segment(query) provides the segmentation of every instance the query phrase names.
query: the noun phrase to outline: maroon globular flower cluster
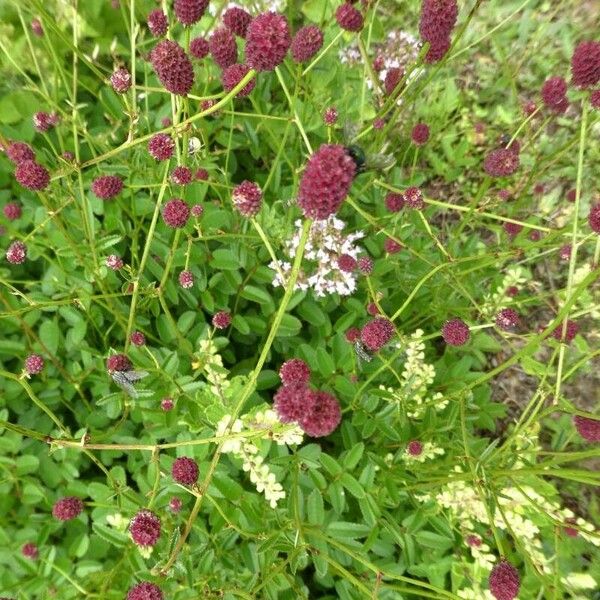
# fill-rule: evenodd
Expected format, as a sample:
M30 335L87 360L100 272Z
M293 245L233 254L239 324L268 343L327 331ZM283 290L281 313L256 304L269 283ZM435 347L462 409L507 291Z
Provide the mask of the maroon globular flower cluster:
M246 44L245 51L247 64L258 71L272 71L283 61L292 41L288 22L285 16L274 12L267 12L259 15L252 20L248 26L246 34Z
M106 364L108 372L121 371L130 371L133 365L128 357L121 353L116 354L108 357Z
M42 133L48 131L52 127L59 123L59 116L55 113L51 114L43 111L38 111L33 116L33 123L36 130Z
M334 126L338 119L338 112L335 107L331 106L326 109L323 114L323 121L325 125L330 126Z
M126 600L165 600L162 592L158 586L152 583L146 582L141 582L129 589Z
M569 105L569 102L566 96L567 88L567 83L562 77L556 76L550 78L544 82L541 91L542 99L545 106L557 114L565 113Z
M399 212L404 207L405 203L405 199L403 195L399 193L390 192L386 194L385 201L386 208L391 212Z
M191 183L193 179L193 174L190 168L183 166L178 166L174 168L171 174L171 180L174 184L183 186L187 185Z
M413 440L408 443L407 448L407 453L411 456L420 456L422 453L423 449L423 445L420 441L416 440Z
M513 239L523 230L523 225L516 223L510 222L506 221L508 222L504 222L503 227L504 231L508 234L511 239Z
M280 378L284 386L295 385L304 385L308 384L310 378L311 372L309 367L303 360L294 358L296 359L290 359L284 362L280 368L279 373Z
M458 16L458 8L456 0L423 0L421 10L419 29L422 40L429 43L429 49L425 57L425 61L429 63L433 63L437 62L443 58L450 47L451 43L450 37Z
M573 340L579 331L579 327L575 321L568 319L566 324L566 328L563 337L563 323L561 323L553 330L552 335L555 339L561 342L568 344Z
M305 433L311 437L323 437L328 435L334 431L341 421L341 409L338 401L333 395L323 391L310 392L315 396L315 401L312 407L304 412L299 419L298 423Z
M164 133L160 133L153 136L148 143L148 151L153 158L159 161L168 160L173 154L175 147L175 143L171 136Z
M6 149L6 155L10 161L17 165L26 160L35 161L35 154L29 145L23 142L18 141L14 141L10 143Z
M25 360L24 366L27 373L29 375L39 374L43 369L45 365L43 357L37 354L30 354Z
M395 90L404 76L404 69L397 67L391 67L387 72L384 81L384 88L386 95L390 96Z
M189 289L193 287L194 283L194 277L192 272L188 270L184 270L179 273L178 279L180 286L184 289Z
M361 330L360 338L365 347L372 352L376 352L380 350L391 340L394 334L394 328L392 322L386 318L378 317L365 324Z
M418 210L422 210L425 206L425 203L422 194L421 190L417 187L411 186L405 190L404 195L404 200L407 207Z
M39 552L37 545L33 543L27 543L22 546L21 551L24 557L29 559L34 560L38 558Z
M260 188L256 183L245 180L233 188L232 199L235 208L245 217L250 218L256 215L260 209L262 201L262 192Z
M98 198L106 200L116 197L123 189L123 181L119 176L105 175L97 178L93 181L91 187L92 191Z
M183 504L180 498L174 497L170 500L169 505L169 509L174 513L178 513L181 509Z
M411 134L411 138L414 144L418 146L422 146L428 141L430 134L430 130L427 124L423 123L417 123L413 128Z
M571 256L572 250L572 245L570 244L564 244L559 250L559 258L564 261L569 261Z
M308 25L298 30L294 36L291 45L291 54L294 61L298 63L303 63L308 61L322 48L324 37L320 28L315 25Z
M106 258L105 265L112 270L116 271L122 268L124 264L122 259L116 255L110 255Z
M237 7L233 7L226 10L223 15L223 22L227 28L240 38L246 38L247 29L252 19L252 15L242 8Z
M208 42L211 55L216 64L223 69L237 62L237 46L233 35L230 30L225 27L220 27L213 32Z
M16 202L8 202L3 208L3 212L6 218L11 221L15 220L21 217L22 213L21 205Z
M356 327L351 327L345 332L345 336L346 340L350 343L354 343L360 339L360 329Z
M582 41L576 47L572 56L571 67L573 85L582 88L589 88L600 82L600 42L596 41Z
M309 159L299 184L298 202L306 218L325 219L336 212L347 195L356 173L356 164L343 146L335 144L323 144Z
M23 160L17 164L15 172L15 177L18 183L24 187L33 191L40 191L45 189L48 185L50 181L50 175L47 169L33 160Z
M209 175L208 171L204 168L198 168L194 176L196 180L201 181L206 181L209 179ZM199 213L195 214L192 208L192 214L195 216L200 216L203 211L203 207L200 205L194 205Z
M161 40L150 53L150 60L155 71L161 83L169 93L185 96L190 92L194 82L194 75L192 63L183 49L175 42L171 40Z
M179 483L186 485L193 485L197 481L199 474L199 469L197 464L193 459L186 457L178 457L173 463L171 472L174 480Z
M588 222L591 229L596 233L600 234L600 203L591 206L590 211L588 217Z
M54 505L52 511L54 518L63 521L71 520L75 518L83 511L84 507L82 500L76 497L66 497L57 501Z
M177 19L182 25L187 26L192 25L200 20L209 4L209 0L175 0L174 5L174 11Z
M505 148L498 148L488 153L484 161L484 169L487 174L492 177L502 177L509 176L515 173L519 166L520 162L519 154L511 149Z
M161 531L161 522L159 517L149 510L141 510L135 515L130 524L130 533L133 540L136 545L146 547L154 546L158 541Z
M374 266L373 261L370 257L361 257L357 260L357 264L359 271L365 275L371 274Z
M208 41L202 37L197 37L192 39L190 43L190 54L196 59L200 60L204 58L208 55L210 50Z
M222 84L225 91L229 92L237 86L248 73L251 69L247 65L235 63L235 64L229 66L223 70L221 78ZM237 92L236 97L239 98L248 96L253 90L256 84L256 79L254 76L242 89Z
M190 210L188 204L183 200L179 198L171 198L165 205L162 212L163 221L168 226L172 228L183 228L186 224L190 216Z
M38 37L42 37L44 36L44 32L43 27L41 22L38 18L34 18L31 22L30 27L31 27L31 31Z
M337 262L338 267L341 271L349 273L353 272L357 267L357 260L351 256L347 254L343 254L338 257Z
M196 204L192 206L191 211L191 215L197 218L201 217L204 213L204 209L203 205L199 204ZM196 175L196 179L200 179L197 173ZM206 178L202 178L203 181Z
M590 442L600 442L600 420L584 417L576 414L573 419L574 424L579 434L586 440Z
M14 264L20 264L24 263L27 257L27 246L22 242L17 240L12 242L7 249L6 254L6 258L9 263Z
M384 249L386 253L390 254L394 254L400 252L403 248L403 246L391 238L386 238L384 245Z
M174 403L173 399L169 397L166 397L161 400L161 409L166 412L167 412L173 409L174 405Z
M355 8L350 2L345 2L337 8L335 15L336 21L341 28L347 31L358 32L362 30L364 23L364 18L360 11Z
M460 346L465 344L470 338L470 331L468 326L460 318L455 318L445 322L442 328L442 337L447 344L454 346Z
M141 346L145 345L146 341L145 335L142 332L138 331L133 331L130 335L130 341L133 345L137 346Z
M166 16L164 12L159 9L155 9L148 14L147 19L147 24L150 31L154 37L160 37L166 34L168 27L168 21Z
M372 316L376 316L381 313L380 312L375 302L370 302L367 306L367 312Z
M212 321L213 326L217 329L226 329L231 323L231 314L226 311L219 311L213 316Z
M514 309L506 308L499 311L496 316L496 324L499 328L503 330L508 331L515 327L519 324L519 315Z
M274 397L274 408L278 415L279 420L283 423L288 423L299 422L303 415L312 410L317 400L316 394L305 385L283 385L276 393Z
M517 596L520 586L520 579L519 574L516 568L504 559L493 567L489 577L489 588L492 595L498 600L514 600Z
M125 68L119 68L111 75L110 80L112 86L115 92L122 94L127 92L130 88L132 84L132 78L130 72Z
M600 89L593 91L590 96L590 102L592 107L596 109L600 110Z

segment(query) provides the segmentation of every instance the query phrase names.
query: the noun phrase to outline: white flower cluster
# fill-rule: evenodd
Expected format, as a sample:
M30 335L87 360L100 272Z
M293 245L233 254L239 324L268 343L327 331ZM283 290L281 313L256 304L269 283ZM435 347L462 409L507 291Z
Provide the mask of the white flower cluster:
M425 344L423 340L424 330L418 329L410 336L405 348L406 357L402 374L402 385L398 388L386 388L380 385L380 389L387 391L399 402L406 403L408 417L417 418L422 416L428 404L435 405L436 410L443 410L448 404L448 400L444 399L442 393L435 393L428 400L427 395L428 388L434 381L436 372L434 366L425 362Z
M332 215L327 220L315 220L311 226L305 250L304 258L309 261L313 261L317 264L310 274L302 269L299 274L294 289L306 290L313 289L316 296L321 297L330 294L350 295L355 291L357 286L354 274L339 270L337 262L341 255L346 254L356 259L361 249L355 245L355 241L365 236L361 231L344 236L343 230L345 226L344 222ZM286 285L286 280L292 269L291 261L294 257L300 242L302 226L302 220L295 221L296 230L291 240L286 240L285 245L288 261L272 261L269 266L276 272L272 283L274 287Z
M503 308L512 302L512 297L507 294L507 290L512 287L518 288L528 281L528 273L522 268L518 266L512 269L508 269L501 283L494 293L485 297L482 311L486 316L491 317L495 315L499 309Z
M412 463L423 463L427 460L430 460L445 454L444 449L430 442L426 442L422 444L422 450L420 454L416 455L412 454L407 451L402 453L401 458L408 466Z
M213 393L220 397L221 392L230 384L227 378L228 372L223 365L222 358L218 352L217 346L212 339L204 339L199 341L199 359L191 365L195 369L202 369Z
M263 493L272 508L276 508L278 502L287 495L260 453L260 448L245 434L256 433L258 438L273 440L279 445L292 445L299 444L303 438L303 431L295 425L282 426L275 412L269 409L252 414L245 415L233 422L230 414L225 416L217 423L216 437L227 435L244 434L224 441L220 451L231 454L242 460L242 467L244 471L249 473L250 480L256 486L258 493Z

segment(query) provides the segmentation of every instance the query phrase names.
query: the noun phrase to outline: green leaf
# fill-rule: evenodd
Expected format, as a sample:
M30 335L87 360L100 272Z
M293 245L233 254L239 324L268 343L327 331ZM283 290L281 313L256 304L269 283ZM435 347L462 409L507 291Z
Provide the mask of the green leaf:
M307 502L307 512L308 522L312 524L320 525L324 523L325 516L323 499L321 493L318 489L313 489L313 490L308 497Z
M25 455L17 457L16 461L16 474L20 476L37 471L39 466L39 460L36 456L32 455Z
M231 250L225 249L218 249L213 252L211 263L211 267L217 270L237 270L242 266Z
M372 528L368 525L342 521L331 522L327 527L328 534L335 538L346 538L353 539L365 537L369 534Z
M340 481L345 488L357 499L363 499L365 496L365 492L363 488L357 480L353 476L348 473L343 473L340 477Z
M302 324L300 320L293 316L288 314L284 314L277 332L277 337L289 337L297 335L300 331L302 327Z
M362 457L364 452L365 447L364 443L360 442L353 446L351 450L346 454L343 460L343 466L346 470L350 470L354 469Z
M41 325L39 329L39 336L41 341L47 349L52 355L56 355L58 349L60 337L60 329L55 319L46 319Z
M251 301L261 304L271 304L272 302L271 296L267 293L264 289L254 285L246 285L240 294L240 296Z

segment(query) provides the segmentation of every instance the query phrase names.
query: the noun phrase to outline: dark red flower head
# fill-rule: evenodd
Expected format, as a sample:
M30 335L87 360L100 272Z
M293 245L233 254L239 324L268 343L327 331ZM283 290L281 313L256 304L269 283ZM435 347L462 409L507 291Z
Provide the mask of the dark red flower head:
M527 101L523 104L523 111L526 116L530 116L536 111L537 107L535 102L531 100Z
M368 275L372 273L374 264L372 258L368 257L360 257L357 261L358 268L363 274Z
M213 316L212 321L213 326L217 329L226 329L231 323L231 314L226 311L219 311Z
M245 38L248 26L252 20L252 15L242 8L237 7L233 7L226 10L223 15L223 21L227 28L231 30L237 37Z
M193 459L186 457L179 457L173 462L172 469L172 477L177 482L186 485L193 485L197 481L199 474L199 469L197 464Z
M317 219L325 219L336 212L347 195L356 173L356 164L343 146L334 144L323 144L309 159L299 185L298 203L302 209L305 217Z
M29 375L39 374L43 370L44 366L44 361L43 357L37 354L30 354L25 360L25 369Z
M450 320L449 320L443 325L442 332L442 336L445 342L450 345L457 346L465 345L470 337L470 331L468 326L460 318L455 318Z
M223 69L237 62L237 46L233 35L230 30L225 27L220 27L213 32L209 39L209 47L211 55L218 66Z
M590 96L590 102L592 107L600 110L600 89L593 91Z
M115 92L123 94L127 92L130 88L132 84L132 78L130 72L125 68L119 68L111 75L110 80L112 86Z
M357 268L357 260L351 256L347 254L343 254L338 257L337 262L338 267L341 271L349 273L353 271Z
M291 51L292 57L295 62L301 63L309 61L321 48L323 44L324 37L320 28L315 25L309 25L303 27L296 32L291 44Z
M385 198L385 204L387 209L391 212L398 212L404 207L405 203L405 199L403 195L399 193L389 192Z
M360 329L356 327L351 327L345 332L345 336L346 340L350 343L354 343L360 339Z
M177 513L181 510L182 506L182 502L180 498L174 497L170 500L169 504L169 508L172 512Z
M11 221L15 220L21 217L22 213L21 205L16 202L8 202L3 208L3 212L6 218Z
M565 332L563 336L563 323L561 323L553 330L552 335L555 339L564 343L568 344L574 339L578 332L579 327L575 321L568 319L566 325Z
M6 254L6 258L9 263L14 264L20 264L24 263L27 257L27 248L25 244L20 241L16 240L11 243L7 249Z
M499 148L489 152L484 161L484 169L487 174L492 177L502 177L514 174L518 168L520 163L519 154L510 149L504 148Z
M284 385L304 385L308 384L310 378L311 372L309 367L303 360L294 358L284 362L280 368L279 375L281 380Z
M499 328L503 330L508 331L515 327L519 324L519 315L514 309L506 308L499 311L496 316L496 324Z
M417 187L411 186L405 190L404 195L405 204L406 206L417 210L421 210L425 207L425 203L422 194L421 190Z
M262 192L260 188L256 183L245 180L233 188L232 201L237 210L244 216L249 218L254 216L259 212L262 201Z
M141 510L135 515L130 524L130 533L133 540L136 545L146 547L155 545L159 539L161 531L161 522L158 516L148 510Z
M574 85L581 88L589 88L600 82L600 42L596 41L582 41L576 47L572 56L571 64L572 80Z
M191 169L188 167L182 166L178 166L174 168L171 174L171 180L174 184L183 186L187 185L191 183L193 179L193 175Z
M174 407L174 402L172 398L166 397L161 400L161 409L166 412L171 411Z
M35 191L40 191L45 189L48 185L50 181L50 175L47 169L33 160L24 160L17 164L15 172L15 178L23 187Z
M394 334L394 329L393 324L389 319L378 317L364 325L361 331L361 341L370 351L377 352L387 344L392 338Z
M37 545L33 543L27 543L22 546L21 551L23 556L32 560L38 559L39 551Z
M147 24L149 29L153 36L158 37L163 36L167 32L168 28L168 21L166 16L164 12L159 9L155 9L148 14L147 19Z
M158 586L152 583L146 582L141 582L129 589L126 600L165 600L162 592Z
M288 423L297 422L313 408L317 400L317 394L304 385L284 385L275 393L273 406L281 423Z
M507 221L503 223L503 228L506 233L511 237L509 238L514 238L523 230L523 225Z
M424 43L429 42L429 49L425 58L426 62L433 63L442 59L451 45L450 36L455 25L458 13L458 8L456 0L423 0L421 7L421 11L419 27L420 34Z
M386 253L390 254L394 254L400 252L403 248L403 246L391 238L386 238L384 245L384 249Z
M168 226L174 228L183 228L186 224L190 216L190 210L188 204L183 200L179 198L172 198L164 206L162 214L164 223Z
M175 0L174 5L174 11L178 21L185 26L189 26L199 21L202 17L209 3L209 0Z
M155 71L161 83L167 91L173 94L185 96L190 92L194 82L194 75L192 63L183 49L175 42L171 40L162 40L155 46L150 55L150 60Z
M168 160L173 154L175 147L175 143L170 135L164 133L160 133L153 136L148 143L148 150L151 156L157 160L161 161L164 160Z
M404 76L404 70L399 67L391 67L387 72L384 81L384 90L389 97L394 91L397 87Z
M412 128L411 138L414 143L419 146L423 145L427 142L429 138L430 132L428 125L424 123L418 123Z
M550 78L544 82L541 92L543 102L547 108L557 113L563 113L568 109L569 102L566 96L567 88L567 82L562 77L556 76Z
M407 449L407 453L412 456L420 456L423 450L423 445L420 441L416 440L415 440L408 442Z
M43 37L44 33L43 27L41 22L38 18L34 18L31 22L30 27L31 27L31 31L38 37Z
M251 21L247 29L245 51L247 64L258 71L271 71L282 63L291 44L291 36L288 22L285 16L274 12L267 12L259 15Z
M108 357L106 364L108 372L119 371L130 371L132 368L132 364L128 357L121 353L119 353Z
M113 270L118 270L122 268L124 264L122 259L117 255L109 255L106 259L105 263L107 267Z
M600 420L596 419L587 418L576 414L573 419L574 424L579 434L586 440L590 442L600 442Z
M145 345L146 341L145 335L142 332L138 331L133 331L130 335L130 341L133 345L137 346L141 346Z
M367 306L367 312L372 316L376 316L381 313L380 312L375 302L370 302Z
M333 126L337 122L338 116L338 112L335 107L331 106L326 109L323 114L323 121L325 125L329 126Z
M106 175L96 178L92 183L92 191L98 198L106 200L116 197L123 189L123 181L119 176Z
M335 430L341 421L341 409L338 400L332 395L323 391L312 392L315 397L315 401L311 408L307 408L298 421L300 426L309 437L320 437L327 436Z
M342 29L353 32L357 32L362 30L364 23L364 18L360 11L355 8L350 2L345 2L336 9L335 17L337 22Z
M33 151L29 145L23 142L14 141L10 143L6 149L6 154L10 161L16 164L20 163L27 160L34 161L35 159L35 155Z
M588 222L591 229L596 233L600 234L600 203L591 206L590 211L588 217Z
M208 41L202 37L197 37L192 39L190 43L190 54L195 58L200 60L204 58L208 55L210 50Z
M224 69L221 78L222 84L225 91L229 92L237 86L248 73L251 69L247 65L236 63ZM236 97L239 98L247 96L252 92L256 84L256 78L252 77L248 83L243 88L237 92Z
M201 167L196 170L195 176L196 181L206 181L209 179L209 175L208 171L204 168ZM192 214L195 216L200 216L203 211L203 207L199 204L193 206L197 207L195 211L199 211L198 214L194 213L194 207L192 210Z
M180 286L184 289L189 289L193 287L194 283L194 277L192 272L188 270L184 270L179 273L178 279Z
M57 501L54 505L52 511L53 516L57 519L63 521L71 520L77 517L83 510L84 506L82 500L76 497L66 497Z
M520 579L519 574L516 568L508 562L504 560L494 566L489 577L489 588L492 595L498 600L514 600L517 596L520 586Z

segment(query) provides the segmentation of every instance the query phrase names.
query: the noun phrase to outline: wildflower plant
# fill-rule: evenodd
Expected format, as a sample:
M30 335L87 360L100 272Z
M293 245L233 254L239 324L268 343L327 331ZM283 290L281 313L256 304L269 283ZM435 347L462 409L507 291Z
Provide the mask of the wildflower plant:
M237 4L222 0L32 0L0 2L0 490L0 598L191 600L197 598L485 599L594 598L600 583L598 350L600 339L600 189L594 175L600 156L600 52L595 7L563 3L435 0L259 0Z

